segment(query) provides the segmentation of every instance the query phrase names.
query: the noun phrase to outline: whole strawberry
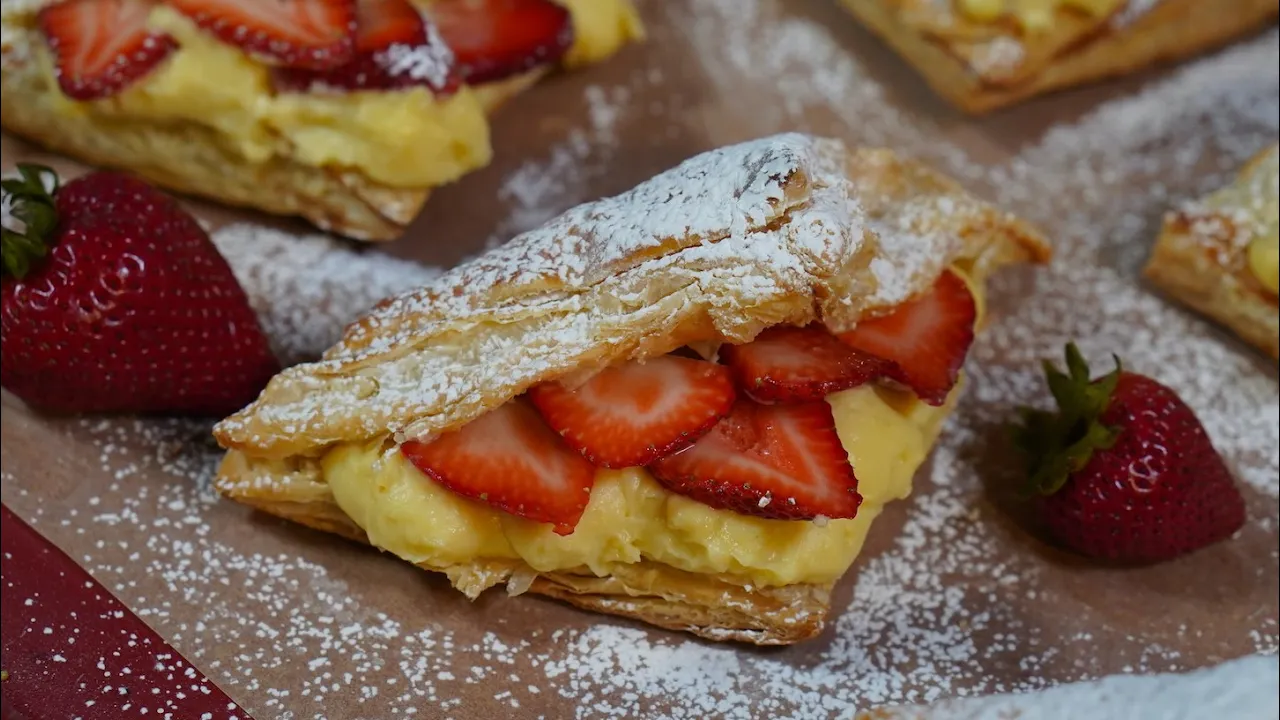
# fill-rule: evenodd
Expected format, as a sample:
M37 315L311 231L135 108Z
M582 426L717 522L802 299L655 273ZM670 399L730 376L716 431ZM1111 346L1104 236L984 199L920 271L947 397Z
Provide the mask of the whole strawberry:
M0 383L34 408L54 412L172 412L224 415L250 402L279 368L242 289L203 229L176 201L134 177L114 172L91 173L58 188L56 176L47 167L19 165L20 178L4 179L3 278L0 285Z
M1195 414L1172 390L1146 376L1122 370L1118 358L1114 372L1092 381L1085 360L1074 345L1066 346L1067 375L1046 361L1047 380L1060 409L1058 413L1028 411L1018 440L1033 458L1031 490L1042 495L1040 509L1043 522L1061 545L1087 556L1128 563L1152 563L1175 558L1229 537L1245 522L1245 504L1221 456L1217 453Z

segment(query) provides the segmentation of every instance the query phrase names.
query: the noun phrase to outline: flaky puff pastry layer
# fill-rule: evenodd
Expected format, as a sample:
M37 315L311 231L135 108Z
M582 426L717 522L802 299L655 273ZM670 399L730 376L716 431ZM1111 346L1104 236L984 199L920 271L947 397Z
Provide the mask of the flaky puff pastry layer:
M1052 22L1045 28L1024 29L1008 18L987 22L970 20L956 10L956 0L841 0L858 19L889 44L921 73L933 90L966 113L981 114L1053 91L1135 72L1150 66L1198 54L1269 24L1278 16L1276 0L1234 0L1224 3L1195 0L1120 0L1111 13L1089 15L1064 3L1052 9Z
M788 133L702 154L620 196L586 204L451 271L426 288L385 301L352 327L321 361L282 371L253 404L218 425L214 434L229 452L219 472L218 489L229 497L311 526L362 540L365 534L339 509L323 479L317 458L335 444L378 438L425 438L463 425L541 382L583 374L628 359L664 354L683 346L746 342L770 325L819 321L838 331L925 292L947 266L958 265L979 278L1005 263L1047 260L1050 250L1036 230L974 198L937 173L885 150L850 150L837 141ZM735 578L692 574L647 561L599 579L584 571L536 574L521 562L479 560L464 566L434 567L470 596L504 580L590 609L628 616L710 637L770 644L794 642L818 633L828 609L830 587L806 584L762 589Z
M1249 267L1247 256L1249 244L1267 228L1260 227L1259 214L1264 203L1276 203L1278 182L1276 170L1280 146L1273 145L1259 153L1243 167L1231 185L1205 199L1189 203L1165 216L1162 230L1144 272L1147 278L1175 298L1229 328L1246 341L1267 353L1274 359L1280 359L1280 305L1275 294L1264 287ZM1217 196L1226 202L1204 202Z
M355 168L319 167L295 159L288 150L288 138L279 138L280 151L264 162L251 162L222 142L216 131L202 124L169 118L161 122L110 122L87 115L59 112L58 88L51 86L32 49L44 42L30 20L41 6L57 0L16 0L5 7L0 85L5 101L0 109L0 122L5 130L58 152L97 165L131 171L167 188L232 205L303 218L322 229L363 241L396 240L421 210L435 187L398 187L379 182ZM549 70L544 67L470 89L485 112L492 113L506 101L537 83ZM578 66L607 57L630 37L620 34L581 52L575 46L565 65ZM633 36L641 36L638 20L633 20ZM489 160L487 145L482 165Z

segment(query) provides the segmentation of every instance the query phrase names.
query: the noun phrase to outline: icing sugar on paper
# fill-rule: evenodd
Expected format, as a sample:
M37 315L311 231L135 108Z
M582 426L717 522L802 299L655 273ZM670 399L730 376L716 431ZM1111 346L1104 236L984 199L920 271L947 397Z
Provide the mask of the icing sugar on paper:
M886 108L853 133L863 142L890 142L929 157L1009 209L1042 222L1059 242L1055 266L1036 274L1037 293L1018 292L1026 277L999 278L992 292L1027 299L1015 313L999 316L973 350L970 390L945 432L891 549L859 565L852 603L834 609L829 643L801 658L718 647L593 616L589 630L541 630L525 638L502 627L444 630L425 616L389 617L363 601L370 597L307 557L299 532L274 548L275 526L254 526L262 541L232 544L210 538L217 522L247 522L245 515L213 499L207 486L220 456L202 423L174 420L82 420L70 430L101 448L101 469L115 479L81 511L36 511L36 528L96 536L96 550L77 559L215 679L267 717L323 719L334 696L351 696L369 718L460 716L463 693L496 684L491 703L516 715L550 694L567 699L579 717L755 718L762 715L839 716L880 703L923 702L944 696L1038 689L1065 649L1095 646L1087 617L1075 635L1049 638L1011 611L1007 599L1049 592L1035 561L990 557L988 549L1004 529L983 504L971 454L991 423L1008 419L1014 406L1044 398L1037 360L1058 355L1062 342L1077 337L1091 360L1102 365L1111 349L1124 348L1130 364L1172 385L1193 405L1240 478L1273 499L1279 490L1276 381L1256 368L1251 355L1208 329L1205 321L1147 292L1134 278L1161 214L1171 205L1216 187L1277 131L1277 34L1273 32L1180 70L1136 96L1107 103L1080 121L1059 126L1008 163L989 171L933 137L930 125ZM257 307L277 349L309 356L377 298L370 278L411 288L434 271L351 251L319 237L292 247L272 232L243 227L214 234ZM883 93L819 26L795 19L783 26L729 17L730 3L698 4L701 21L687 30L703 52L737 32L755 51L752 68L785 73L788 101L777 124L800 127L814 106L837 102L855 108ZM1134 672L1181 668L1178 650L1133 639L1143 649L1129 658ZM275 246L301 261L254 267L249 242ZM1276 653L1278 629L1269 620L1253 630L1248 642L1259 652ZM1028 695L1019 709L1025 714L1057 706L1062 696ZM1015 684L994 683L982 670L995 664L1018 669ZM130 482L139 473L156 471L173 480L160 489ZM332 306L315 314L314 283L323 283ZM749 60L726 52L729 84ZM548 190L529 206L566 201L560 190ZM235 647L234 661L211 661L215 648ZM956 573L975 579L968 589L945 581ZM757 42L763 37L805 39L774 46ZM7 473L4 492L25 493ZM765 10L732 4L743 17ZM1001 372L985 372L986 363L999 360ZM1065 673L1087 678L1088 666ZM1253 521L1276 524L1274 514Z

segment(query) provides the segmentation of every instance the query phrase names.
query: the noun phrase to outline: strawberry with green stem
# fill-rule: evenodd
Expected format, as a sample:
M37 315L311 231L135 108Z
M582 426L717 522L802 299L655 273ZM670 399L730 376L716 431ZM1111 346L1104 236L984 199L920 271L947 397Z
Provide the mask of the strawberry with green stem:
M245 295L229 267L199 224L173 199L135 177L117 172L94 172L60 186L51 169L33 165L19 165L19 177L3 180L3 277L0 281L0 384L35 408L52 412L176 412L222 416L250 402L279 368Z
M1016 438L1032 460L1029 491L1041 496L1039 506L1042 522L1061 545L1087 556L1128 563L1149 563L1171 559L1230 537L1245 523L1245 505L1225 463L1192 410L1171 389L1146 376L1123 370L1118 357L1114 371L1094 381L1082 355L1073 343L1066 346L1066 374L1047 361L1044 369L1059 411L1026 410Z

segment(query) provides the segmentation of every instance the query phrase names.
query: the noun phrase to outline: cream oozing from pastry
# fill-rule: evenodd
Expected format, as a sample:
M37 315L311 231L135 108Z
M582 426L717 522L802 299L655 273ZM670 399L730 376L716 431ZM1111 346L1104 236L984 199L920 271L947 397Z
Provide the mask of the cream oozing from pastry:
M847 570L859 553L873 521L888 502L909 496L913 474L923 461L950 406L930 407L904 391L865 386L828 396L837 429L858 478L863 501L855 518L823 521L768 520L715 509L667 490L642 468L598 471L587 509L571 535L557 535L549 524L531 522L457 495L432 481L385 441L343 445L329 452L322 461L324 476L340 508L366 532L371 543L409 561L441 567L484 559L520 559L538 572L585 568L603 577L616 565L652 560L689 572L732 576L760 586L833 582Z

